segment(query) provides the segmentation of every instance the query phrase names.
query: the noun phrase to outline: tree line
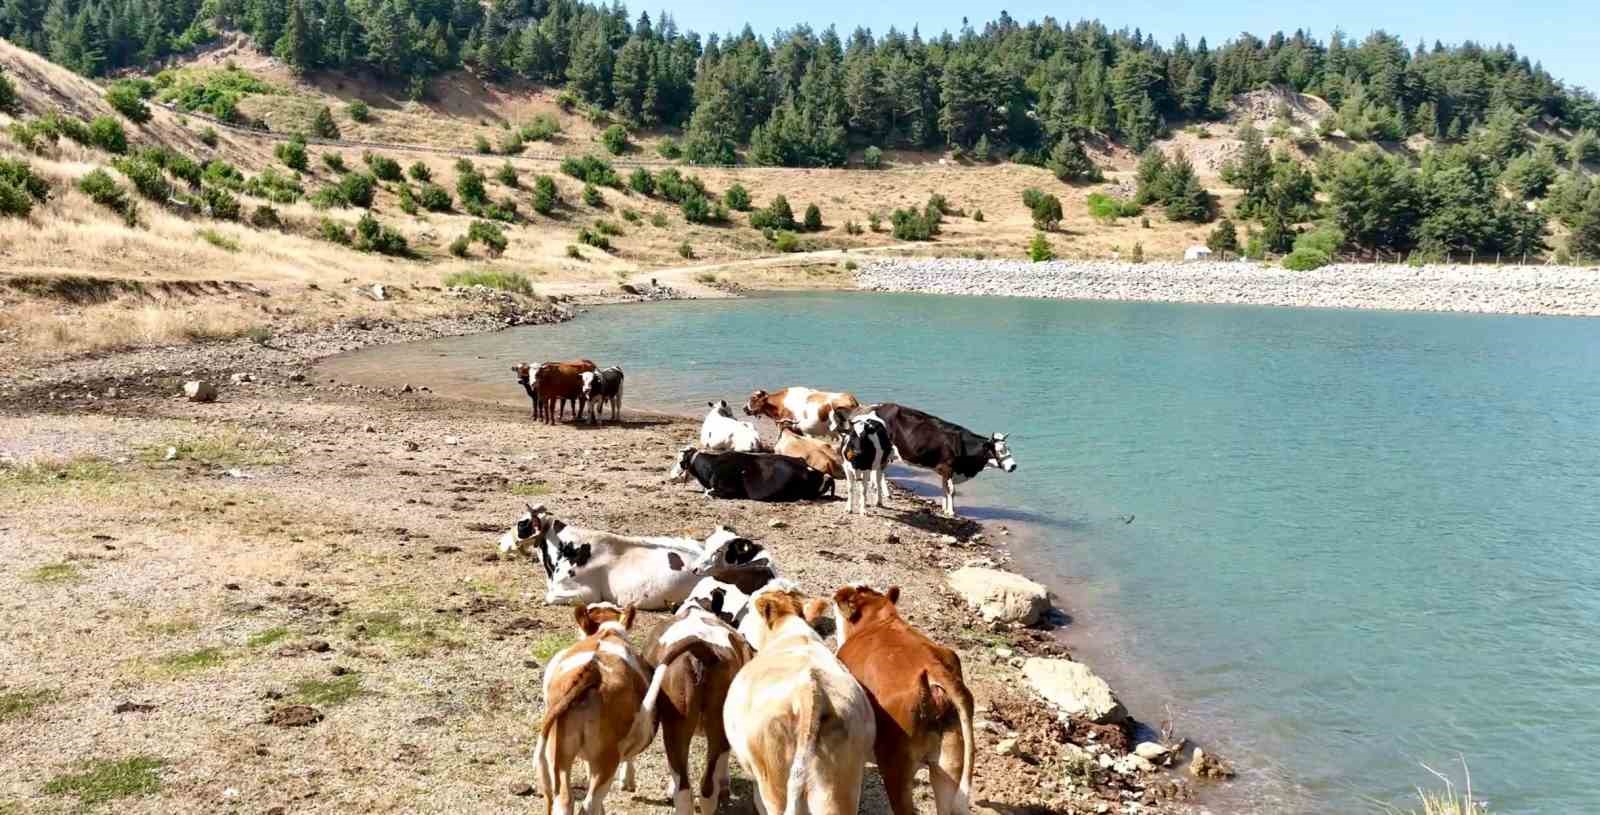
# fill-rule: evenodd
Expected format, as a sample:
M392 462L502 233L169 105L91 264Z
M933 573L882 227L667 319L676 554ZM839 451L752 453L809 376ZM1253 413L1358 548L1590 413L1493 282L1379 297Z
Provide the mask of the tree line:
M1600 105L1589 91L1565 86L1511 46L1407 44L1380 31L1358 42L1335 30L1324 42L1303 31L1261 38L1244 33L1217 48L1181 36L1167 46L1137 29L1112 31L1098 21L1020 23L1004 13L982 26L925 39L919 32L818 29L803 25L759 37L747 26L737 34L704 36L679 30L669 13L631 15L621 3L591 4L572 0L195 0L0 0L0 34L89 77L147 65L236 29L298 70L365 71L424 95L427 77L463 67L493 81L515 77L565 85L582 101L639 127L675 125L685 128L682 150L692 162L729 163L744 146L753 162L791 166L841 165L852 146L959 149L981 160L1004 157L1039 164L1076 161L1083 139L1105 136L1141 150L1173 122L1219 118L1235 94L1273 85L1319 95L1336 109L1327 124L1356 139L1397 139L1416 132L1443 139L1463 139L1496 117L1541 118L1572 129L1600 127Z

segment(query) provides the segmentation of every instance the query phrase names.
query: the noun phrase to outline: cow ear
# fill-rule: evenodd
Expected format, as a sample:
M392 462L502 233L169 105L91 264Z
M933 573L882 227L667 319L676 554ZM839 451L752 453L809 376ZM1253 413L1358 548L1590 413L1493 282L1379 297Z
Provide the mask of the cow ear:
M624 609L622 613L622 624L624 629L631 630L635 619L637 610L635 604L628 604Z
M582 567L586 565L590 558L592 550L591 545L586 543L574 550L572 558L576 567Z
M708 401L707 404L709 408L716 409L717 407L717 403Z
M719 615L723 613L726 595L726 590L719 588L711 590L711 606L710 611Z
M755 609L770 630L776 621L786 610L782 601L784 599L783 595L774 592L757 597L753 603Z
M587 605L574 608L574 617L577 624L580 629L586 636L593 635L598 629L598 625L589 617Z
M858 609L855 602L859 590L852 586L847 586L839 589L834 596L834 601L847 620L854 622L858 616Z
M808 624L815 625L816 622L824 618L828 615L829 607L829 600L822 598L813 598L807 600L804 607L804 617Z
M896 586L891 586L887 591L886 595L890 602L894 604L897 604L900 593L900 587Z

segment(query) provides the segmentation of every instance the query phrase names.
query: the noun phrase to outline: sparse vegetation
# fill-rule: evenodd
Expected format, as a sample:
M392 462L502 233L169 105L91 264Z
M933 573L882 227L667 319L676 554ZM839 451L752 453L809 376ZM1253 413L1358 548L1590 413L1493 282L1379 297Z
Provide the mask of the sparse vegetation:
M543 481L532 481L530 482L517 482L508 486L508 491L511 495L519 497L541 497L551 493L552 489L548 483Z
M37 567L28 573L27 578L30 582L42 584L65 583L77 582L83 579L82 571L78 564L68 561L46 564Z
M290 636L292 632L287 627L277 626L253 634L246 639L246 646L253 649L266 648Z
M174 653L157 659L154 665L161 674L176 675L211 669L223 665L229 656L219 647L206 647L195 651Z
M692 245L688 241L680 242L677 250L680 257L687 259L693 259L695 255ZM715 280L714 274L711 280Z
M1045 233L1041 231L1035 233L1028 247L1028 254L1031 261L1037 263L1055 259L1055 253Z
M597 187L590 183L586 183L582 191L582 199L585 205L595 208L599 208L604 206L605 202L604 198Z
M560 165L561 172L591 185L602 186L621 187L621 182L610 162L595 156L590 155L579 158L564 158Z
M541 215L550 215L560 203L559 193L553 179L545 175L538 175L535 180L533 195L533 208Z
M403 181L404 177L399 163L393 159L382 155L366 151L363 155L363 161L368 167L376 178L383 181L398 182Z
M225 251L232 252L239 252L239 245L237 241L210 228L203 228L197 231L197 235L207 243Z
M542 113L534 116L532 120L520 129L520 136L527 141L548 141L561 132L559 121L553 114Z
M41 788L46 795L74 795L82 806L92 806L122 798L151 795L158 791L161 783L158 771L165 763L159 759L151 756L136 756L120 760L96 759L81 763L79 772L55 776Z
M306 678L298 680L291 684L290 689L293 700L302 704L326 706L334 706L346 703L368 693L363 687L359 674L350 673L330 679Z
M0 722L22 718L28 715L39 706L47 703L60 696L56 691L45 689L24 690L0 691Z
M78 188L96 203L106 207L123 216L125 222L131 225L137 221L137 205L128 197L126 191L104 169L95 169L78 180Z
M145 100L150 95L143 89L152 87L147 80L142 83L133 81L124 80L113 83L105 92L105 99L109 105L134 123L139 124L149 121L151 113Z
M360 123L365 123L371 121L371 114L370 109L366 102L356 98L346 105L346 113L351 120Z
M274 153L279 160L291 169L301 172L307 171L309 167L309 161L304 140L296 137L288 141L275 146Z
M629 145L628 134L625 128L619 124L612 124L602 133L602 141L607 150L614 155L621 155L626 151Z

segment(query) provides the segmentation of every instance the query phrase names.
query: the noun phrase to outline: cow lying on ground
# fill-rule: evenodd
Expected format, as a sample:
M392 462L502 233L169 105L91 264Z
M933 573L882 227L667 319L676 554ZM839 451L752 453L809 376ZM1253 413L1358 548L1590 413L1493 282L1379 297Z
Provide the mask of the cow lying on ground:
M847 392L830 392L795 386L791 386L770 394L762 389L751 394L745 407L745 414L755 416L765 416L776 422L787 420L793 421L801 432L809 436L826 437L830 435L830 417L836 410L848 414L860 406L855 396Z
M647 664L656 666L629 739L631 744L659 723L669 770L669 796L673 801L676 815L713 815L723 792L728 788L729 744L724 725L724 705L733 679L753 656L753 651L740 634L711 609L690 598L672 618L657 626L647 637L643 652ZM706 738L706 760L697 794L689 782L689 756L692 739L697 732Z
M708 453L697 451L693 446L685 446L680 452L679 459L670 476L673 481L684 482L692 475L710 496L719 498L748 499L762 501L790 501L816 499L825 493L833 495L834 483L832 478L811 468L801 459L770 453L750 453L738 452Z
M589 790L581 809L585 815L604 815L604 801L619 765L623 764L623 789L634 790L632 758L649 744L626 743L650 680L626 636L636 614L632 607L621 609L605 602L575 608L575 620L586 638L554 655L544 669L543 686L546 710L535 752L537 779L545 800L545 815L572 815L570 775L575 759L584 758L589 770Z
M955 516L954 486L975 476L989 466L1012 473L1017 467L1006 442L1007 434L997 433L989 437L980 436L960 426L919 410L891 403L886 403L869 408L886 424L896 456L907 463L933 471L941 477L944 515Z
M742 452L759 452L767 449L754 425L735 419L726 401L722 400L717 402L708 402L710 409L703 422L700 434L700 447L707 452L737 451Z
M804 597L787 582L778 580L756 594L739 631L758 653L735 678L727 697L724 720L732 750L747 773L755 779L760 797L759 811L771 815L857 815L862 779L875 737L875 721L866 692L831 652L804 617Z
M598 424L606 405L610 404L611 414L611 421L616 422L620 420L620 407L623 393L624 373L620 367L613 366L599 371L585 372L580 375L581 383L581 397L587 404L591 424Z
M820 439L806 437L799 432L795 423L790 420L780 420L778 424L778 437L774 448L775 452L804 460L809 467L824 473L837 480L845 478L845 471L839 451L833 443ZM836 412L833 416L842 416L842 413Z
M765 547L749 539L730 534L722 536L714 535L707 539L702 555L692 566L693 573L697 576L734 586L747 597L778 577L777 569Z
M516 551L539 558L548 579L545 603L577 605L605 601L651 610L668 610L685 599L703 575L697 575L693 568L707 553L734 545L763 554L761 546L721 526L704 541L674 537L631 537L566 525L543 507L528 506L516 526L501 537L500 550L506 553ZM742 579L749 567L727 566L712 561L705 573L734 583ZM764 563L755 568L763 572L771 567Z
M865 586L842 587L832 598L840 640L837 656L864 688L872 702L876 720L875 756L894 815L915 815L912 780L920 768L927 766L939 815L966 815L970 810L971 781L974 759L973 696L965 685L959 657L905 622L897 612L898 587L891 587L885 595Z
M832 426L840 440L840 452L847 485L847 513L853 511L866 512L867 494L871 491L876 506L883 507L888 495L886 468L893 448L886 425L875 413L868 411L847 418L838 412L832 415ZM857 490L860 486L860 502L857 504Z

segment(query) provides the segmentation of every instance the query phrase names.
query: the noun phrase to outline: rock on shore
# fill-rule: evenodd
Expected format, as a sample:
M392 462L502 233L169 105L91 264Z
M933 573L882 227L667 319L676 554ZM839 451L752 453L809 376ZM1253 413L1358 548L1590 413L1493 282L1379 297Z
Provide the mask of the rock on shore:
M1088 720L1097 724L1114 724L1126 720L1128 713L1107 683L1082 663L1062 659L1028 658L1024 664L1023 672L1030 685L1045 699L1070 715Z
M965 567L950 573L948 580L950 585L962 598L988 622L1001 622L1033 625L1049 607L1048 592L1043 585L1016 574L994 569L974 567Z
M1063 261L1040 263L1004 260L943 259L885 260L864 264L856 273L857 287L867 290L1066 299L1145 301L1524 314L1600 316L1600 269L1548 266L1337 264L1304 273L1271 265L1240 262L1156 262L1137 264L1106 261Z

